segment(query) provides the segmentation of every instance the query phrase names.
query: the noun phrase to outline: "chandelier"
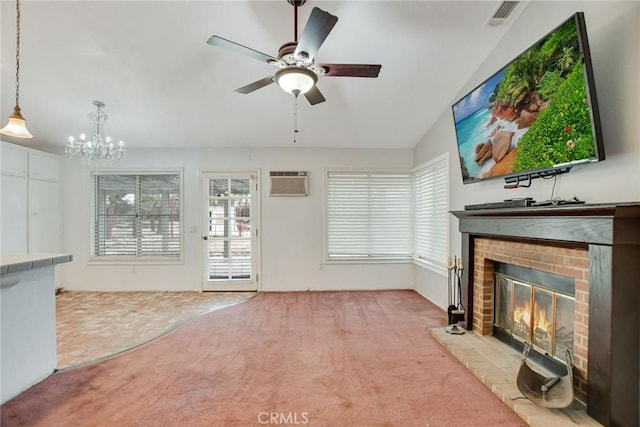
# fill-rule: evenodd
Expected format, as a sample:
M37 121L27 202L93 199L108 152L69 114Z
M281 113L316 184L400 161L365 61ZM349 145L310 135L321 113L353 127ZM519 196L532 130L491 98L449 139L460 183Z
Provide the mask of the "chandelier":
M96 164L109 165L115 160L119 160L123 158L125 153L124 142L120 140L117 146L114 145L110 136L103 136L103 124L109 118L102 109L106 105L100 101L92 101L97 108L96 112L91 112L88 116L93 122L92 133L88 140L83 132L80 136L80 140L75 140L73 136L69 137L68 142L65 147L67 153L71 159L80 158L86 164Z

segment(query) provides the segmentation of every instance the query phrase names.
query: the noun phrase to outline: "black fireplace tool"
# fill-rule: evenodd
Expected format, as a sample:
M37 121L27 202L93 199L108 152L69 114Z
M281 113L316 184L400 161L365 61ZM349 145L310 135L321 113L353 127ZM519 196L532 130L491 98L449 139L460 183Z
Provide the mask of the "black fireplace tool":
M445 329L445 332L452 334L464 334L465 330L457 325L459 322L463 322L465 319L465 309L462 303L461 288L461 279L463 271L462 259L455 256L453 259L449 258L448 261L448 299L449 305L447 310L448 318L448 325Z

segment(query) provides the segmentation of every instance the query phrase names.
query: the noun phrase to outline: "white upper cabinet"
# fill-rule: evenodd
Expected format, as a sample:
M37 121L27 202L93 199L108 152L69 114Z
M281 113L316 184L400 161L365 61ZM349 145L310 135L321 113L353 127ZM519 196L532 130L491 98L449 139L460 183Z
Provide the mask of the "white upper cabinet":
M42 154L29 153L29 178L34 179L50 181L59 181L60 177L60 162L59 158Z
M0 149L0 160L1 158L0 169L2 174L15 176L26 177L28 173L28 151L12 148L3 143Z
M60 194L61 158L55 155L7 143L1 141L0 146L1 165L0 174L0 253L51 253L60 252L62 245L62 223Z

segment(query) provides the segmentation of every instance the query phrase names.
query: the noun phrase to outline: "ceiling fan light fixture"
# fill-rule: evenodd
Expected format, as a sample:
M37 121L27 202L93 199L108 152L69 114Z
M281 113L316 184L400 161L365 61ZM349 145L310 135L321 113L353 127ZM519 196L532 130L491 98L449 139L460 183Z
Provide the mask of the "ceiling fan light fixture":
M309 91L316 83L318 78L315 72L306 68L297 66L290 66L279 70L275 73L274 78L277 84L285 91L291 94L303 94Z

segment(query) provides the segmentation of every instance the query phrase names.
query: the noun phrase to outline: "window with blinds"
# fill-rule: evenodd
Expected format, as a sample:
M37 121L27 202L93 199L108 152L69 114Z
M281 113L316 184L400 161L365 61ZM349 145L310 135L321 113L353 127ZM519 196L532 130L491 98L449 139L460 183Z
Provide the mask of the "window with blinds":
M327 178L326 226L327 230L327 258L333 260L368 259L411 258L412 252L412 204L413 182L411 173L380 173L338 172L328 171Z
M95 173L93 177L93 199L94 207L92 256L97 257L179 258L181 254L181 173L113 174Z
M436 267L446 269L448 253L448 226L449 212L448 155L445 154L416 169L414 175L415 210L414 223L414 258L423 261Z

